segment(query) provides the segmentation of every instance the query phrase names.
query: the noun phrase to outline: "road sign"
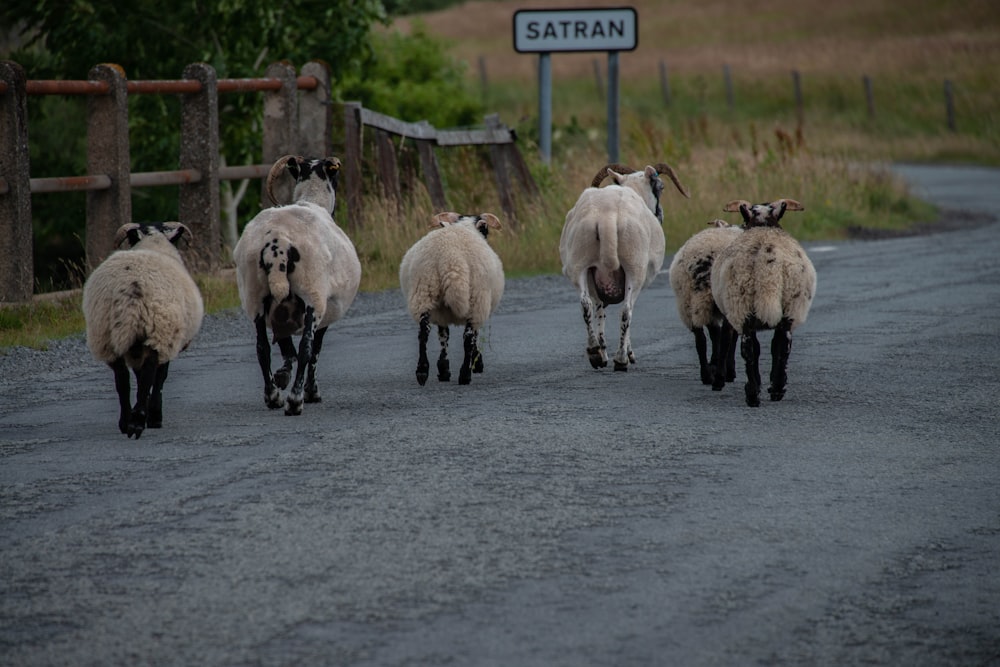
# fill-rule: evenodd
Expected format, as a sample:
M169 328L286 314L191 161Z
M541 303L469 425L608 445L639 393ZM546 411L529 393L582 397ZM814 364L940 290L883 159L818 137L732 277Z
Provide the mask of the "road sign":
M513 18L514 47L517 52L534 53L604 51L630 51L638 47L637 16L635 9L627 8L552 10L517 10Z

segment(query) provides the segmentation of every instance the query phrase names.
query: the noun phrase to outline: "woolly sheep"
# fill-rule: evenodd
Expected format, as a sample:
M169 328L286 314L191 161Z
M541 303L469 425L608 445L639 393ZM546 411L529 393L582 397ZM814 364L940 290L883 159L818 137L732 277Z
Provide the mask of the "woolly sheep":
M602 168L566 216L559 245L563 272L579 291L583 317L587 332L586 353L594 369L607 366L605 331L605 306L622 303L619 349L614 358L615 371L627 371L629 363L636 362L630 340L630 324L634 305L641 290L653 281L664 260L665 236L661 226L663 216L659 200L664 186L658 175L666 173L683 196L689 196L670 166L662 163L637 171L623 165L609 164ZM603 188L598 187L609 175L615 183Z
M490 228L501 229L500 220L493 214L464 215L452 212L434 215L431 231L413 245L405 254L401 262L399 275L401 287L411 316L419 323L419 352L416 377L419 384L424 385L428 377L429 365L426 349L431 324L437 325L441 350L437 364L439 381L450 381L450 370L447 352L450 325L464 325L464 357L459 373L459 385L470 384L472 372L480 373L483 369L482 355L478 343L478 331L496 308L502 296L505 282L502 262L486 240Z
M340 160L334 157L315 159L286 155L274 163L266 180L266 194L276 204L272 186L282 172L287 172L295 181L292 204L264 209L247 224L234 250L238 288L243 309L255 324L257 357L263 375L265 403L271 410L285 406L285 415L301 415L303 402L320 402L321 397L316 378L316 364L328 326L343 316L354 301L360 283L361 266L353 243L333 219ZM283 366L272 375L268 328L283 357ZM297 365L295 378L286 399L281 393L288 385L293 365ZM297 352L291 337L302 334Z
M107 363L113 371L120 408L118 427L121 432L138 440L146 428L162 427L162 390L168 374L169 363L190 343L200 329L204 313L202 297L177 248L178 243L189 243L190 231L185 225L175 222L145 224L131 223L119 227L114 243L115 251L93 271L83 287L82 307L86 323L87 345L96 359ZM130 367L136 376L137 388L135 405L130 407Z
M731 243L744 230L719 218L707 223L710 227L695 234L684 243L674 256L668 271L671 286L675 294L678 313L682 322L694 335L702 383L712 385L713 390L721 390L725 383L735 380L735 343L736 333L722 314L714 300L711 288L711 271L714 260L720 251ZM706 328L711 342L711 359L707 358ZM720 372L716 372L716 366L721 366Z
M772 402L784 398L787 379L787 364L792 342L792 331L805 322L816 290L816 275L814 267L800 244L780 227L779 222L786 210L800 211L805 209L799 202L789 199L779 199L770 203L751 205L747 200L735 200L726 205L725 211L739 211L744 221L745 232L717 255L711 274L711 285L717 304L732 326L742 335L741 353L746 365L747 382L745 386L746 404L754 408L760 404L759 344L757 330L774 329L771 347L772 361L769 392Z

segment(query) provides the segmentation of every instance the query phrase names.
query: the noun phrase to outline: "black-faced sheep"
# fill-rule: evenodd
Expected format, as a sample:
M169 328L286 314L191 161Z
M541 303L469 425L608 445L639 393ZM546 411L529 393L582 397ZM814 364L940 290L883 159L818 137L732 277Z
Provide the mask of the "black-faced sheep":
M418 339L419 349L416 377L420 385L425 385L430 371L426 348L431 324L437 325L441 350L437 364L439 381L450 381L450 368L447 353L450 325L464 325L464 357L459 373L459 384L470 384L472 372L483 372L482 354L478 344L478 332L496 308L502 296L505 282L502 263L499 257L486 241L490 228L501 229L498 217L488 212L470 216L447 211L434 216L432 230L414 244L405 254L401 262L399 274L401 287L410 314L419 325Z
M711 274L712 266L719 252L730 244L744 230L719 219L708 222L710 227L695 234L683 244L674 256L668 271L671 286L675 294L678 313L683 324L694 334L702 383L712 385L713 390L721 390L725 383L735 380L735 346L737 334L725 318L715 302L711 287ZM711 359L707 354L706 328L711 342Z
M774 335L771 346L772 362L769 392L772 402L784 397L787 380L787 364L791 347L793 330L805 322L816 290L816 272L806 253L798 242L780 227L779 222L786 210L797 211L805 210L799 202L789 199L780 199L773 202L753 205L743 199L727 203L726 211L739 211L743 219L745 232L716 256L711 275L711 286L717 304L730 323L741 334L741 353L746 365L747 382L745 388L747 406L755 407L760 405L759 343L757 337L757 330L774 329Z
M120 408L119 431L138 440L146 428L161 428L163 419L162 391L170 363L189 344L200 329L204 311L202 297L177 248L178 243L189 244L191 232L185 225L175 222L146 224L129 223L118 229L114 243L116 250L94 270L84 285L82 307L86 322L87 344L94 357L112 367ZM131 407L129 368L135 373L137 385L135 405Z
M292 204L264 209L247 224L234 250L238 288L243 308L255 325L257 358L263 375L265 404L272 409L285 406L285 415L301 415L303 402L319 402L321 397L316 379L316 364L328 326L343 316L353 302L360 284L361 266L353 243L333 219L340 160L336 158L311 159L286 155L273 164L266 181L266 192L274 204L273 183L283 171L295 180ZM283 356L283 366L272 375L269 328ZM286 399L281 393L288 385L293 365L297 365L295 378ZM300 333L301 337L297 352L291 336Z
M607 353L604 332L607 305L622 303L620 341L614 360L615 371L627 371L629 363L636 363L630 340L630 326L634 305L641 290L652 282L664 262L665 236L661 226L663 216L659 199L664 186L658 175L665 173L685 197L689 196L670 166L662 163L637 171L623 165L610 164L601 169L567 214L560 241L560 254L563 272L579 291L583 317L587 331L586 353L594 369L607 366ZM615 183L603 188L599 187L609 175Z

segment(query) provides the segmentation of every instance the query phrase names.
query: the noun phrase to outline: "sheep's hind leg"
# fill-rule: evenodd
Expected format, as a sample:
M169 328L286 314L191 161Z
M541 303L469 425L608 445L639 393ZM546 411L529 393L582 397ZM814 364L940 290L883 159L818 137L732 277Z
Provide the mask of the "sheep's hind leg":
M440 354L437 362L438 374L438 380L441 382L449 382L451 377L450 370L450 362L448 356L448 346L450 335L450 331L448 326L438 325L438 337L440 345Z
M292 338L290 336L279 339L277 342L283 359L283 364L281 368L274 372L273 376L275 385L282 390L286 389L291 379L291 372L297 353Z
M586 353L589 361L593 368L597 369L606 367L607 363L606 348L604 337L604 311L603 304L598 301L597 306L591 297L588 286L591 280L588 270L583 271L579 278L580 292L580 301L583 318L587 333Z
M701 382L704 384L713 384L714 378L714 367L717 362L715 354L717 342L717 332L710 324L708 328L711 339L713 353L711 361L708 360L707 349L708 345L704 331L702 327L692 327L691 330L695 338L696 349L699 365Z
M308 366L305 387L305 403L317 403L322 401L322 397L316 379L316 367L319 355L321 351L324 337L328 327L324 327L317 330L314 339L312 353Z
M162 400L162 390L168 374L170 361L158 365L148 404L147 428L161 428L163 419Z
M266 323L264 315L257 315L254 320L256 331L256 351L264 382L264 393L265 403L268 408L273 409L281 407L286 403L275 383L271 371L271 347L267 336Z
M131 417L127 425L127 434L129 438L134 437L138 440L145 429L147 424L147 415L150 396L154 384L155 384L158 366L158 353L154 350L149 350L140 368L135 370L137 385L136 402L132 409Z
M315 308L311 305L307 305L305 310L302 335L300 340L295 378L291 389L286 398L285 414L291 416L301 415L302 407L304 399L304 387L307 368L313 353L313 344L316 336L315 319Z
M124 359L120 357L113 362L109 364L114 373L115 385L119 401L120 413L118 425L119 429L122 434L127 434L128 430L128 425L131 418L131 400L130 393L131 391L129 371Z
M473 362L478 350L478 331L473 327L471 322L467 322L465 328L463 337L464 349L464 356L459 375L459 385L466 385L471 383L472 370Z
M784 397L787 380L787 365L792 343L791 324L787 319L783 319L775 329L771 344L772 366L770 377L769 395L772 401L779 401Z
M631 284L627 282L625 297L622 304L621 320L620 325L620 339L619 348L614 358L614 371L628 371L628 365L636 362L634 354L632 350L630 336L630 329L634 298L634 293Z
M738 334L725 319L720 327L715 328L715 333L712 333L713 328L710 324L710 334L712 334L713 347L712 362L712 390L717 391L722 390L726 382L733 382L735 378L735 353Z
M760 403L760 387L761 383L758 365L759 361L760 347L756 333L756 329L751 326L744 326L741 344L741 353L746 365L747 382L745 386L746 404L751 407L758 407Z
M429 361L427 355L427 344L429 336L430 326L429 313L421 313L419 321L418 340L418 361L416 371L416 379L421 386L425 385L429 374Z

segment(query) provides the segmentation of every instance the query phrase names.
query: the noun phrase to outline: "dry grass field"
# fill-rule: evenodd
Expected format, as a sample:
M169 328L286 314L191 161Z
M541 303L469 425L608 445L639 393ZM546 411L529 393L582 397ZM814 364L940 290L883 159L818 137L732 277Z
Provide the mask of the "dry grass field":
M872 76L941 79L991 71L994 83L1000 85L1000 3L992 0L770 0L748 2L740 0L638 0L619 4L636 8L639 19L639 47L621 55L621 74L623 81L657 77L659 60L665 60L673 73L715 74L725 62L752 75L785 73L794 68L803 72L853 77ZM491 79L533 79L535 70L535 57L513 51L511 27L513 13L518 9L620 6L598 0L472 0L443 11L419 15L429 32L454 44L453 54L474 66L484 55ZM561 54L553 58L553 77L591 77L593 54ZM395 27L406 32L413 18L399 20Z

